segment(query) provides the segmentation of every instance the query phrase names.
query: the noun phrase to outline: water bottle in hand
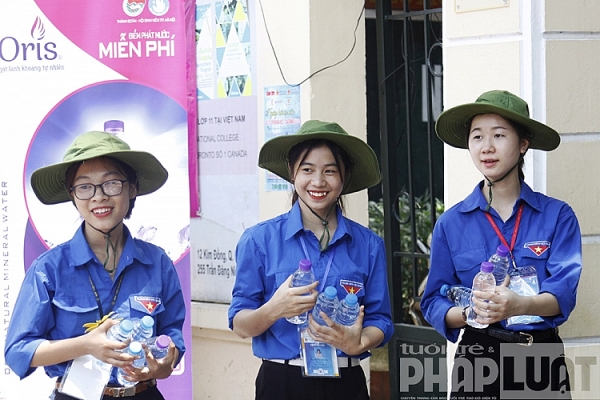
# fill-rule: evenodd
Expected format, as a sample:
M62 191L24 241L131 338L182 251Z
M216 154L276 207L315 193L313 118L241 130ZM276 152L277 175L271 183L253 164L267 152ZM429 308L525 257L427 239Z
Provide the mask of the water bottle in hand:
M154 319L147 315L138 320L134 321L132 335L132 341L138 341L142 343L146 343L149 338L153 337Z
M509 255L510 251L507 247L503 245L499 245L497 248L496 253L490 257L489 261L494 265L493 274L495 278L496 285L501 285L504 281L509 269Z
M320 315L320 311L323 311L327 316L333 320L335 320L335 315L337 311L339 305L339 301L337 297L337 292L336 288L332 286L327 286L323 292L318 295L317 301L314 308L313 307L312 316L315 321L321 325L328 326L324 319Z
M129 354L134 356L138 356L140 358L135 359L133 363L133 367L138 368L143 368L146 364L145 353L141 343L133 340L125 351ZM121 385L127 387L133 386L138 382L136 381L132 382L124 379L127 374L125 372L121 367L117 371L117 379Z
M464 307L470 306L472 293L471 288L460 285L452 285L444 284L440 289L440 293L448 298L455 306Z
M336 315L335 321L339 324L346 326L352 326L356 320L359 314L360 308L358 301L358 297L354 294L349 293L339 304Z
M113 341L116 341L124 343L129 343L133 329L133 325L132 321L128 319L125 319L121 321L117 325L113 325L107 332L107 338Z
M486 261L481 264L480 271L475 277L473 281L472 292L479 291L493 293L495 290L496 282L492 272L494 267L492 263ZM467 318L467 324L476 328L485 328L490 324L483 324L477 321L476 322L477 315L474 310L475 306L473 301L471 301L471 306L468 311ZM473 298L475 295L473 292Z
M291 287L299 287L308 285L312 284L315 280L314 274L312 270L312 264L310 260L304 259L299 262L299 267L293 274L291 283ZM286 318L288 322L298 325L304 324L307 320L308 313L304 311L304 313L290 318Z
M129 343L131 339L131 335L133 328L133 323L128 319L124 319L117 324L112 326L107 332L106 335L109 340L125 343ZM107 370L111 369L112 365L105 363L99 359L95 359L97 365L100 369ZM123 351L121 350L115 349L115 351Z
M153 338L148 341L147 345L151 353L156 360L162 359L162 358L166 357L171 341L170 337L167 335L162 335Z

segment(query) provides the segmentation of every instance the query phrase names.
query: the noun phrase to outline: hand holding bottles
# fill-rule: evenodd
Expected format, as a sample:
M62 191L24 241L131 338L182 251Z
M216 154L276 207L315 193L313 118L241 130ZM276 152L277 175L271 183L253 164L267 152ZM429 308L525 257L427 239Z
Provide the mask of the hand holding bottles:
M290 287L302 287L310 285L315 282L315 278L314 274L312 270L312 264L310 260L303 259L299 261L299 266L292 276ZM298 325L303 324L307 321L307 311L304 312L290 318L286 318L288 322Z

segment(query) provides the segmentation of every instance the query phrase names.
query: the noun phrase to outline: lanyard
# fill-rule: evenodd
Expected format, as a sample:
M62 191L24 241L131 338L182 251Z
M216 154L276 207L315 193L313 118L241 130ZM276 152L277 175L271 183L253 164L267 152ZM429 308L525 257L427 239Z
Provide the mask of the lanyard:
M514 248L522 216L524 206L524 202L521 202L517 214L517 216L511 239L510 247L489 212L485 212L486 217L490 223L501 241L509 250L514 268L516 268L515 262L514 260L514 256L512 252Z
M95 285L89 272L89 268L87 268L88 275L89 279L98 307L101 320L104 315L99 294ZM119 278L115 292L111 302L109 312L111 312L114 307L116 303L117 297L120 291L121 286L124 276L124 271Z
M331 253L329 260L327 264L325 273L323 279L320 284L319 289L319 294L323 291L325 283L327 279L334 256L335 252L335 248L334 248ZM310 260L305 242L303 236L300 236L300 240L305 254L306 259Z

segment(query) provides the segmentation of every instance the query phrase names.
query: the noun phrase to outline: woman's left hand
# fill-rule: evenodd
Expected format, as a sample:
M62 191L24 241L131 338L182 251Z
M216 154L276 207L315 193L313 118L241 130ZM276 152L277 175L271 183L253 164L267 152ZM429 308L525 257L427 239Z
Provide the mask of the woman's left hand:
M485 318L485 322L490 324L504 320L515 315L519 315L521 296L504 285L496 286L495 291L491 293L476 291L474 298L474 305L478 308L477 313L480 317Z
M152 379L164 379L169 377L173 370L173 365L178 356L178 351L174 343L171 341L167 355L161 359L155 359L145 344L144 347L146 354L146 359L147 365L142 368L135 368L132 366L128 366L123 368L127 374L130 381L144 381Z
M345 326L337 323L322 312L321 316L329 326L320 325L314 320L309 312L309 327L308 332L311 338L316 341L327 343L342 351L348 355L359 355L365 351L362 341L362 327L364 316L364 306L361 306L359 314L355 322L352 326Z

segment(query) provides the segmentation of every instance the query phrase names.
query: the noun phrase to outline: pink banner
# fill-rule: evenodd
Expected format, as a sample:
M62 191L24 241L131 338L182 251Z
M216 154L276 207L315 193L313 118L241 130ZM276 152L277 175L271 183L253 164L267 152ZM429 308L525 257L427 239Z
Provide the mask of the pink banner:
M154 243L166 250L177 268L187 306L191 305L190 284L189 230L190 177L188 171L188 152L192 153L195 164L196 110L194 43L194 2L190 0L110 0L99 2L82 2L78 0L21 0L4 9L0 15L0 118L3 124L1 131L0 160L1 247L3 251L2 326L4 333L11 319L28 317L11 314L25 272L33 260L44 251L71 238L80 221L72 204L43 205L34 196L29 185L30 174L39 167L61 161L64 150L78 134L91 130L103 130L106 120L121 120L124 125L123 139L135 149L148 151L156 156L170 173L167 184L157 192L137 199L133 216L125 222L135 237ZM41 368L21 382L2 361L3 369L0 384L0 399L47 399L54 385ZM191 351L192 343L189 306L184 331L187 352L180 365L170 378L159 382L160 391L169 399L192 399Z

